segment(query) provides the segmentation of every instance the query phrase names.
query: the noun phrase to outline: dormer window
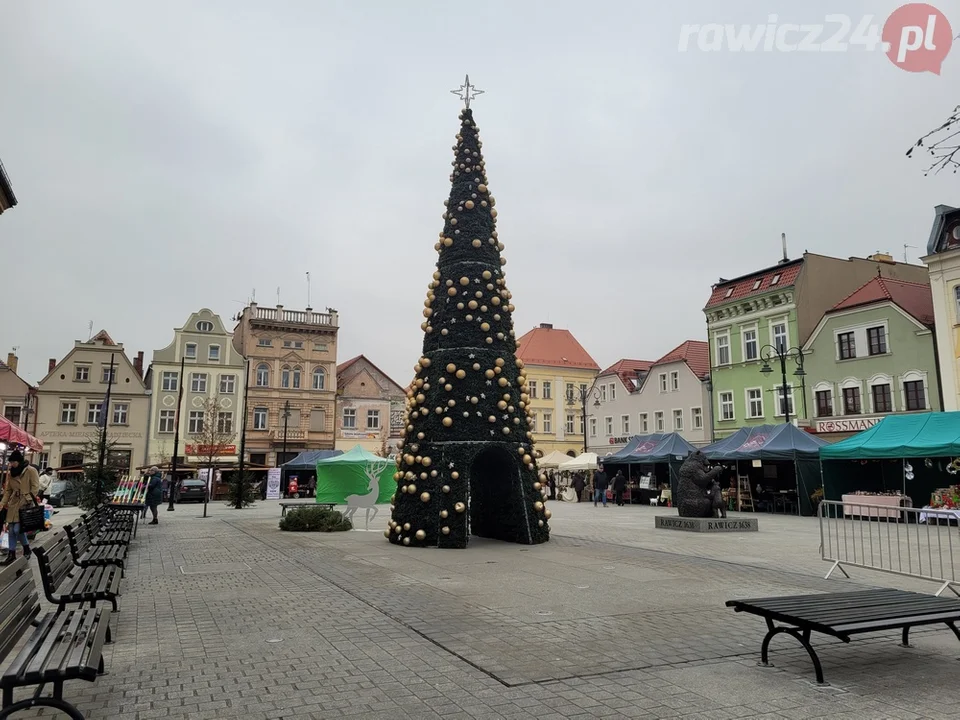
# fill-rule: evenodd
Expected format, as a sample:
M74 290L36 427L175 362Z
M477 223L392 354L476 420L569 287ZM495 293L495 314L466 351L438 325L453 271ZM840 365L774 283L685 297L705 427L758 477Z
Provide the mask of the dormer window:
M206 333L207 332L213 332L213 326L212 322L206 321L198 321L196 324L197 331Z
M728 298L733 294L734 288L732 287L728 289L724 297L727 298Z
M945 236L945 243L947 248L954 248L960 246L960 222L955 222L950 226L948 226Z
M758 290L762 284L762 278L756 280L753 286L752 290Z
M781 273L776 273L772 278L770 282L771 287L772 286L778 284L781 277Z

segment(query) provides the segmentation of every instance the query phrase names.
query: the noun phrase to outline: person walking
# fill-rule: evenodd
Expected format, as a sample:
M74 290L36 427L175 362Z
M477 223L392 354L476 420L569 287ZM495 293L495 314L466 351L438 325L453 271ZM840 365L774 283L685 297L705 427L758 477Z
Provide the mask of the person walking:
M593 482L594 490L594 504L596 507L601 500L604 508L607 506L606 491L609 486L609 480L601 465L594 474Z
M162 491L163 481L162 474L157 466L154 466L149 469L147 489L145 501L146 507L152 513L152 519L148 524L153 525L158 525L158 506L162 501L163 489Z
M40 485L39 489L38 496L42 502L46 502L50 495L50 490L54 477L52 468L46 467L39 477L39 481Z
M9 565L16 561L16 548L18 539L23 547L23 557L29 557L32 553L26 534L20 531L19 513L21 509L38 502L37 497L40 487L39 475L34 467L25 462L21 451L15 450L9 456L9 468L5 478L3 495L0 499L0 508L7 510L8 553L7 558L0 565Z
M623 495L626 485L627 480L623 474L622 470L618 470L612 481L612 486L615 502L617 506L623 506Z
M586 486L586 482L582 474L578 472L573 475L572 486L576 492L577 502L582 502L584 490Z

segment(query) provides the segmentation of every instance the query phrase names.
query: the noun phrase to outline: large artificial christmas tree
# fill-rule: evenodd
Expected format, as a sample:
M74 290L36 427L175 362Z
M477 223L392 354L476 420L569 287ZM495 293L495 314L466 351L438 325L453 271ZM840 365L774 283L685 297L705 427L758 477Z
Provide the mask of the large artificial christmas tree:
M440 256L425 300L423 353L415 368L416 375L407 392L404 444L397 460L397 490L386 536L396 545L466 548L469 534L531 545L548 541L550 511L545 508L530 422L525 372L516 354L517 345L512 320L513 305L505 281L503 247L497 236L495 200L489 191L478 132L469 103L471 87L468 79L451 178L452 187L443 217L446 223L435 248Z

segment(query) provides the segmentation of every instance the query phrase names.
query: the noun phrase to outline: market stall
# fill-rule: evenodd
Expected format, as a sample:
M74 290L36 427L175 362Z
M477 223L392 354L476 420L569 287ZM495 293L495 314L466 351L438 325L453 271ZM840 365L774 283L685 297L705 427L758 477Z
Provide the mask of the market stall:
M888 504L894 507L916 507L924 509L923 520L930 516L956 521L953 510L960 496L956 489L960 476L960 412L939 412L887 416L876 425L856 435L821 449L820 453L823 475L823 490L825 499L843 501L846 506L858 501L876 505Z
M302 488L309 488L314 487L317 479L316 470L319 461L339 456L344 453L339 450L309 450L301 453L291 460L281 466L281 493L286 494L290 480L296 478L298 486Z
M33 436L4 417L0 417L0 441L9 447L15 445L23 446L29 450L39 452L43 450L43 443Z
M556 450L537 460L537 466L541 469L557 469L562 464L572 459L570 456Z
M621 468L628 479L628 501L647 503L651 499L660 495L662 486L670 488L670 497L677 493L679 478L679 469L685 458L696 449L678 433L662 433L636 436L622 449L601 459L605 467L611 475Z
M586 452L574 458L569 458L557 467L562 472L587 471L596 470L598 466L598 457L596 453Z
M750 497L754 509L779 510L807 515L815 514L813 495L821 487L820 452L827 442L786 422L780 425L764 425L740 428L735 434L700 449L709 460L730 465L733 472L721 480L721 486L729 485L742 496Z
M318 460L315 465L316 484L316 502L321 503L333 503L351 508L370 508L379 503L389 503L398 486L394 478L396 467L395 462L376 456L357 445L347 452Z

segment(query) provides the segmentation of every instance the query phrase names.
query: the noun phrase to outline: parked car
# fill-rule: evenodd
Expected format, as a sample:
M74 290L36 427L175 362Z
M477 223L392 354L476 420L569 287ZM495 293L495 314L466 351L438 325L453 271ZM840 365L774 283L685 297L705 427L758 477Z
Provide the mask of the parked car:
M195 501L204 502L206 499L207 490L205 481L197 478L189 478L181 481L176 497L177 502Z
M76 505L79 498L79 486L74 480L61 480L59 479L52 482L49 491L49 504L55 507L63 507L67 505Z

